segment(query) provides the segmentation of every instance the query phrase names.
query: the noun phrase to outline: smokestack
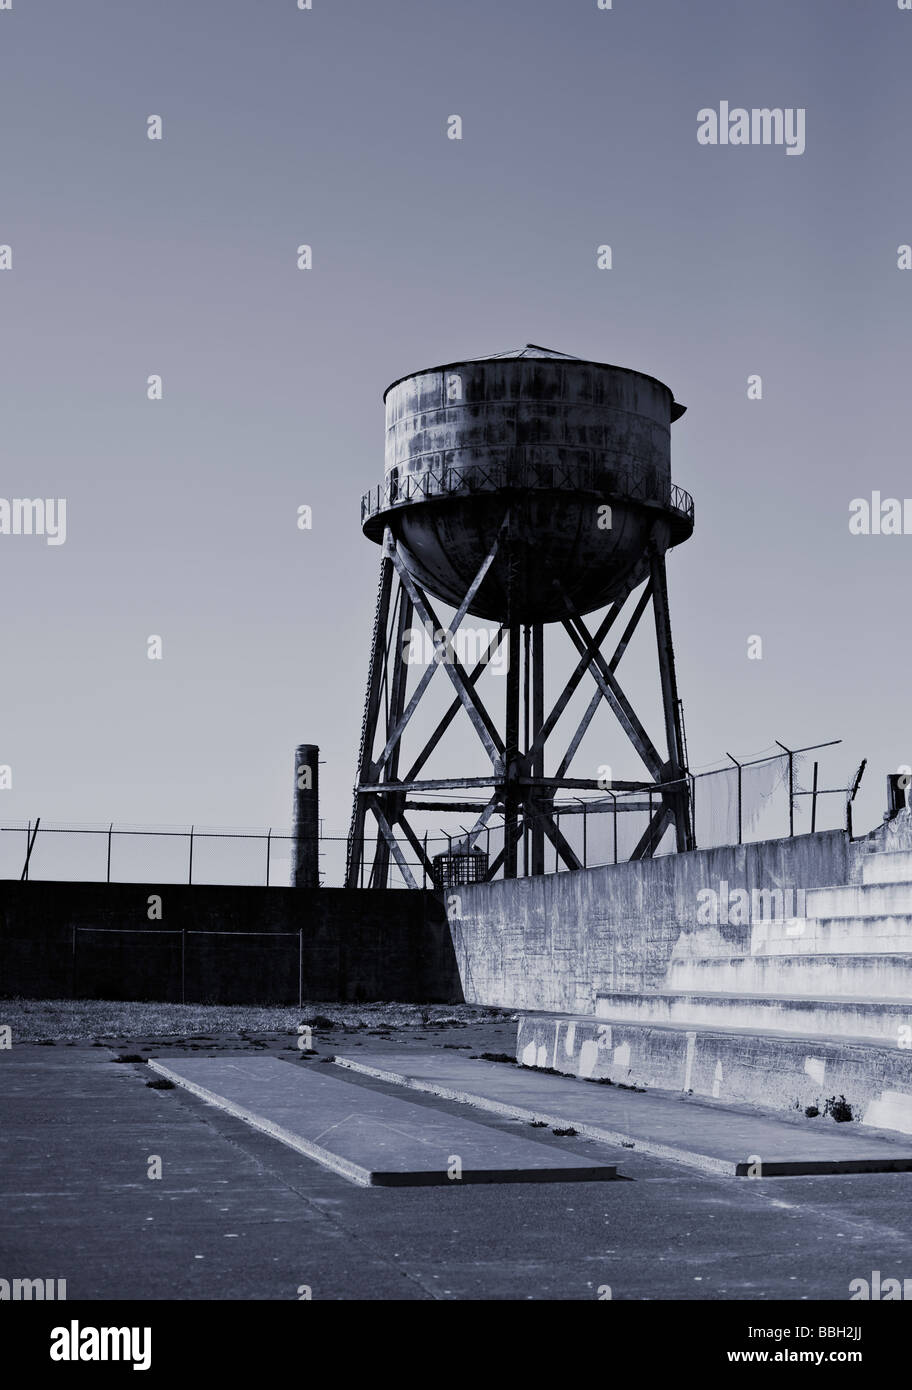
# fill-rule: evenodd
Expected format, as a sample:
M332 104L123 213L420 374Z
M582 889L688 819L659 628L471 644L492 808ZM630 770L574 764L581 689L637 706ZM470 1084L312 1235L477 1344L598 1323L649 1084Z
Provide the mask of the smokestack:
M297 746L295 756L295 786L294 795L291 882L293 887L312 888L319 887L319 809L318 764L319 750L316 745L305 744Z

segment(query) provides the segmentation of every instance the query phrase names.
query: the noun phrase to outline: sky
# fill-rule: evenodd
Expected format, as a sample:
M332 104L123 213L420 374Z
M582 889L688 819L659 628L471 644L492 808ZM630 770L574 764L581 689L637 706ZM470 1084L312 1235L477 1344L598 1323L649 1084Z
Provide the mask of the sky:
M12 774L0 797L1 820L288 826L295 744L319 743L324 830L347 833L380 553L359 531L360 495L383 479L383 388L408 371L532 343L658 376L689 409L673 430L672 475L696 499L695 535L668 559L671 612L692 769L767 749L841 739L835 786L868 758L856 821L867 829L881 819L885 774L912 761L907 623L911 536L850 533L852 499L908 494L909 272L898 269L898 246L912 241L908 79L912 17L892 0L616 0L610 12L588 0L317 0L303 12L292 0L157 0L157 4L16 0L0 13L0 246L11 247L11 269L0 270L0 441L4 498L66 498L66 540L0 533L0 761ZM721 103L806 111L806 148L699 144L697 112ZM635 668L627 694L652 699L656 677ZM597 268L598 245L612 246L612 270ZM298 270L297 247L312 246L312 270ZM450 115L462 116L463 139L446 138ZM762 636L762 660L748 659L749 637ZM149 116L161 117L162 139L147 139ZM312 508L312 529L298 529L298 507ZM161 376L161 400L146 396L151 375ZM747 397L753 374L762 377L762 400ZM148 659L150 636L161 637L161 660Z

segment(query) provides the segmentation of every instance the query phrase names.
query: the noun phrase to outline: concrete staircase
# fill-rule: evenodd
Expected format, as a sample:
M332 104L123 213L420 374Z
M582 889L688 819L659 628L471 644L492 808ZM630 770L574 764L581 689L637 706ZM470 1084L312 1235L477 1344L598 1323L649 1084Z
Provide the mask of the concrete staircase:
M758 918L736 930L682 932L668 965L663 986L653 992L597 992L593 1017L525 1015L520 1023L517 1060L579 1075L785 1109L826 1108L827 1101L843 1097L860 1122L912 1134L912 817L907 810L899 824L882 827L851 847L851 883L806 891L802 917Z

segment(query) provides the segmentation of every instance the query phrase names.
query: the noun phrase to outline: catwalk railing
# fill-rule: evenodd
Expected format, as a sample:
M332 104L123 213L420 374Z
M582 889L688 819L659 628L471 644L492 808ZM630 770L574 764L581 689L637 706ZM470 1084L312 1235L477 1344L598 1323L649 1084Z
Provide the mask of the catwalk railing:
M361 525L380 513L416 502L500 492L506 490L589 491L640 502L677 512L692 523L694 518L694 501L688 492L659 475L654 467L628 462L621 466L611 457L600 460L581 456L568 463L555 464L530 457L534 449L521 447L516 449L504 449L504 461L485 465L451 465L444 462L440 453L424 455L414 471L404 472L394 471L361 498Z
M281 886L289 885L293 834L287 827L252 830L198 826L140 826L128 824L67 824L41 819L0 824L0 879ZM748 760L729 758L729 765L687 776L696 847L707 848L833 829L852 830L851 809L864 764L843 784L828 766L839 741L773 754ZM572 797L555 802L554 813L558 828L585 868L628 860L662 799L662 790L613 792L607 783L604 793L587 799ZM469 824L422 837L420 858L411 841L396 839L419 887L433 887L435 858L452 868L467 846L493 864L503 846L503 827L493 818L478 835ZM319 841L320 878L326 885L343 882L347 837L321 834ZM658 847L659 855L674 851L674 834L669 828ZM545 872L561 871L567 866L549 849ZM520 842L520 867L525 868L531 826L527 826ZM377 838L366 837L365 858L369 866ZM391 883L402 886L401 869L391 861ZM477 860L467 866L467 879L477 876Z

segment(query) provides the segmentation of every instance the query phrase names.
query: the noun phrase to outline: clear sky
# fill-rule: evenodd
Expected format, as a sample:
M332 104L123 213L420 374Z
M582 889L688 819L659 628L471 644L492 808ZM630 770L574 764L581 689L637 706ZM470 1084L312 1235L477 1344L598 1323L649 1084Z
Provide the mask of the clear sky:
M156 0L156 4L16 0L0 14L0 244L12 247L12 270L0 271L0 433L4 498L66 497L67 541L0 535L0 758L14 773L0 800L4 818L246 825L289 824L294 744L321 745L324 825L338 835L347 830L379 556L359 530L359 495L383 477L383 387L419 367L533 343L642 370L667 382L689 411L673 430L673 477L696 497L696 534L668 561L672 615L692 766L785 743L845 738L842 772L869 757L865 827L880 818L884 773L912 760L909 536L850 535L851 499L912 494L908 445L910 273L897 269L897 246L911 241L912 17L892 0L616 0L610 12L590 0L319 0ZM699 145L697 112L721 103L806 110L806 149ZM313 270L296 268L298 244L313 246ZM596 268L597 245L613 247L613 270ZM462 115L463 140L446 139L449 115ZM147 400L149 375L161 374L163 399ZM748 400L749 375L762 375L763 400ZM747 659L749 636L763 637L763 660ZM163 660L147 659L150 635L162 637ZM310 532L295 525L302 504L314 509ZM162 140L146 139L151 114L162 117Z

